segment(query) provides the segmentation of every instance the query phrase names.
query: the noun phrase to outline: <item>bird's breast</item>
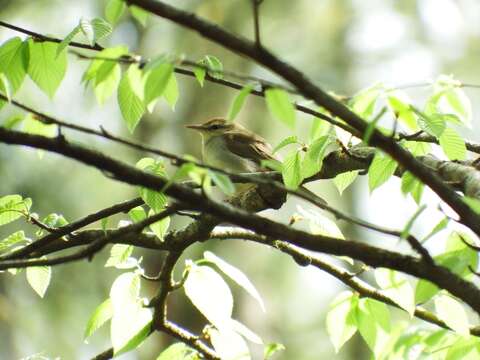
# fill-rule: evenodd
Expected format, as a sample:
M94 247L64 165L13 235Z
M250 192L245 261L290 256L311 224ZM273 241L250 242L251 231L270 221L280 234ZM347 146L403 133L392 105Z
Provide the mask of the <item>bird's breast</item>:
M227 147L224 140L220 137L212 137L205 142L203 156L204 162L209 165L223 169L228 171L240 173L245 172L253 172L258 171L258 165L249 159L243 158L231 152Z

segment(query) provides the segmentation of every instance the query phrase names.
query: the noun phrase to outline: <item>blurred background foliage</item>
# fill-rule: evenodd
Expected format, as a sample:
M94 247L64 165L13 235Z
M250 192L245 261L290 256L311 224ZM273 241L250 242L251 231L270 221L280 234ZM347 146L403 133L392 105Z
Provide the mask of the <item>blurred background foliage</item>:
M478 64L480 48L480 3L476 0L368 0L265 0L261 10L262 41L277 54L300 68L325 89L348 95L377 82L395 85L423 83L441 73L452 74L465 83L480 83ZM235 287L235 315L268 342L282 342L287 349L276 358L306 360L329 358L342 359L369 358L369 354L358 335L337 355L325 332L325 316L329 301L342 289L338 282L316 269L301 268L286 256L256 245L238 241L212 242L194 246L185 257L196 259L208 248L244 271L258 288L266 303L267 313L263 313L253 301ZM54 268L52 282L44 299L40 299L27 284L23 274L15 276L5 273L0 274L0 358L15 359L37 353L64 359L86 359L109 347L108 326L97 333L88 344L82 343L84 327L93 309L107 297L112 282L120 270L102 267L109 252L104 251L89 263L84 261ZM0 145L0 167L1 195L16 194L33 198L33 210L43 216L53 212L61 213L70 221L117 202L136 196L136 189L115 182L96 171L55 155L43 154L25 148ZM184 129L184 124L202 121L213 116L225 116L236 91L207 82L202 89L194 79L178 75L180 97L174 112L164 103L143 119L133 136L138 141L179 154L188 153L200 157L200 138ZM180 55L195 61L207 54L216 55L223 63L225 69L279 81L262 68L163 19L150 18L145 28L130 18L124 16L105 46L125 44L134 52L148 57L166 53ZM103 107L97 104L90 88L85 90L79 80L88 63L70 54L67 75L52 102L29 81L15 97L37 109L68 121L97 128L101 125L119 135L128 136L114 96ZM0 0L0 20L43 33L63 38L81 19L103 16L104 1L16 0ZM331 203L349 213L358 214L385 225L400 227L415 207L412 200L401 197L397 179L375 191L370 200L365 180L360 179L340 197L330 181L314 184ZM252 38L252 22L250 0L176 0L168 3L194 12L236 33ZM288 135L288 129L270 118L263 99L250 97L237 120L267 138L273 145ZM169 300L171 318L195 332L201 331L204 321L180 291ZM86 138L77 133L67 135L134 165L143 154L101 140ZM167 337L154 334L137 352L123 355L120 359L152 359L172 340ZM161 263L160 254L137 250L133 255L144 256L144 264L149 274L156 274ZM17 229L26 229L34 238L34 228L18 221L0 230L0 238ZM295 211L296 204L291 201L278 212L266 215L285 220ZM424 86L407 90L415 102L421 104L429 92ZM309 124L306 115L298 114L298 134L306 137ZM0 42L19 34L0 27ZM146 283L143 288L145 296L152 296L156 290L156 283ZM8 105L0 114L0 122L18 111ZM479 101L480 90L466 89L474 105ZM360 232L340 224L346 235L355 238ZM368 240L382 241L388 247L393 240L369 236ZM173 227L184 226L188 220L181 218L174 222ZM479 140L480 134L473 131L466 137Z

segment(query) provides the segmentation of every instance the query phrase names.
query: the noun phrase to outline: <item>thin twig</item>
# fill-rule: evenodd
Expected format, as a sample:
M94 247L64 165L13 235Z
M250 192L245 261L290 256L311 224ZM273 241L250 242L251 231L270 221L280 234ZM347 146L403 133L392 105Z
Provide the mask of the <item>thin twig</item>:
M251 0L252 2L253 13L254 27L255 43L258 48L262 47L262 45L260 35L260 22L259 18L260 16L259 14L260 6L263 1L264 0Z

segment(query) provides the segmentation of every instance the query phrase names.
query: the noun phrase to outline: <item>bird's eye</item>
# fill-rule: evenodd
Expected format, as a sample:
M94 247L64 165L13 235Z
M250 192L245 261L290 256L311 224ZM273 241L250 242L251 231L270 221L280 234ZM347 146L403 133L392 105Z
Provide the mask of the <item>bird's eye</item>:
M211 124L210 129L215 130L216 130L220 129L220 125L212 125Z

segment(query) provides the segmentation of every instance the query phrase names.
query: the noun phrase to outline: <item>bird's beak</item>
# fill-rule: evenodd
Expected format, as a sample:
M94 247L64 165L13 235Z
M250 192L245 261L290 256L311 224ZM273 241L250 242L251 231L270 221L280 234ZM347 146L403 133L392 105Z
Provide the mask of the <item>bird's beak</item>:
M204 129L204 127L202 125L198 124L194 124L190 125L186 125L185 127L187 128L196 130L200 131Z

